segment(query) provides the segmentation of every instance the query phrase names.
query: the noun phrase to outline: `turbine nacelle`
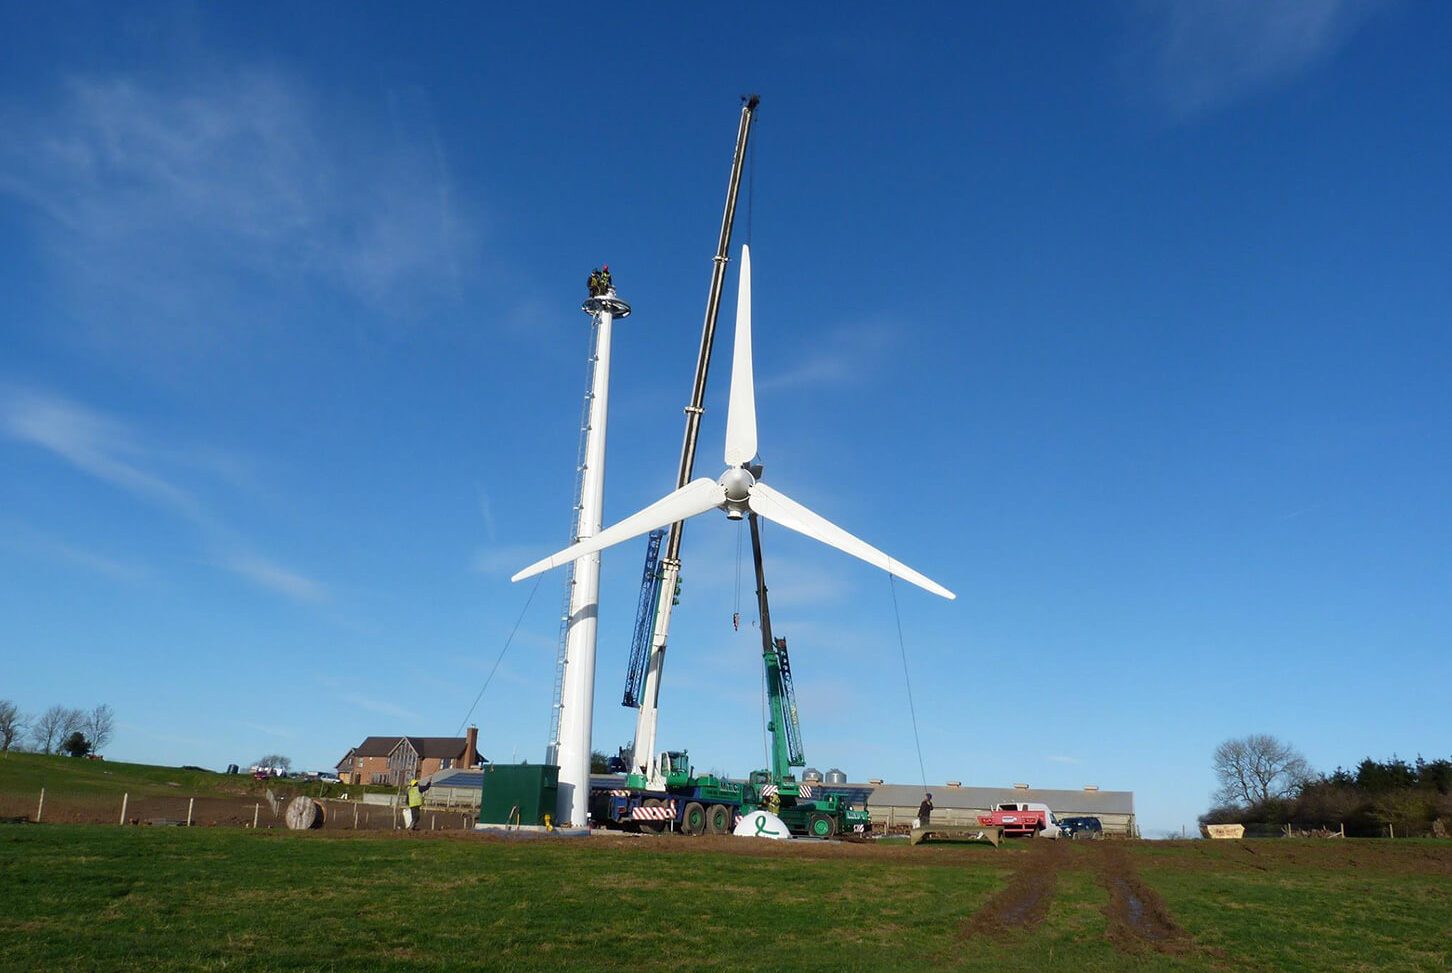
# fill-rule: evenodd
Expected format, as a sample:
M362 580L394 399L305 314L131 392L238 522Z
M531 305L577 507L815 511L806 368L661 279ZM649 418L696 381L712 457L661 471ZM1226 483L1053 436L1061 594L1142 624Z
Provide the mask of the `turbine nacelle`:
M723 506L729 519L740 520L749 510L749 500L751 492L757 481L750 471L744 467L734 467L725 471L717 482L724 490L724 501Z
M716 480L700 477L633 515L513 575L514 582L714 508L723 509L730 520L741 520L748 512L825 543L947 599L956 598L952 592L835 525L761 481L761 467L750 465L758 453L751 344L751 270L749 249L743 245L742 251L732 375L729 395L724 458L729 468ZM888 489L879 491L886 504L897 494L892 484L884 484Z

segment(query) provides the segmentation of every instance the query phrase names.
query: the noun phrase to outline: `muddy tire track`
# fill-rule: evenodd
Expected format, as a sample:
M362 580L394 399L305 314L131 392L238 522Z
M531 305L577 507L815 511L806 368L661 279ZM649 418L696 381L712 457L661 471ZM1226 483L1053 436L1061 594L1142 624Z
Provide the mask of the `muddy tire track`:
M1108 921L1108 938L1122 952L1137 953L1149 949L1170 954L1185 953L1193 948L1193 939L1176 922L1158 893L1139 876L1125 850L1108 843L1099 843L1091 852L1097 879L1109 894L1110 900L1104 911Z
M1020 867L1010 876L1007 886L995 895L964 923L962 935L969 938L979 936L1000 937L1037 927L1046 916L1056 889L1058 872L1068 864L1068 848L1056 840L1035 840Z

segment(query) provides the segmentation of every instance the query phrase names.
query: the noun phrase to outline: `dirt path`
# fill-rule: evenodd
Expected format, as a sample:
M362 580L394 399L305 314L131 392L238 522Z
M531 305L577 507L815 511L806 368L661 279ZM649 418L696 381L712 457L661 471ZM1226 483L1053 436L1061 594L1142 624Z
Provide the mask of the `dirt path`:
M963 926L963 936L1001 936L1020 930L1031 930L1040 924L1046 916L1056 888L1058 872L1068 863L1068 848L1057 841L1036 841L1026 853L1024 862L1010 877L1008 885L987 902Z
M1137 873L1126 850L1111 843L1097 841L1088 851L1099 882L1109 892L1110 900L1104 911L1109 922L1108 937L1115 946L1126 952L1138 952L1149 948L1165 953L1182 953L1193 947L1192 939L1175 921L1161 898Z

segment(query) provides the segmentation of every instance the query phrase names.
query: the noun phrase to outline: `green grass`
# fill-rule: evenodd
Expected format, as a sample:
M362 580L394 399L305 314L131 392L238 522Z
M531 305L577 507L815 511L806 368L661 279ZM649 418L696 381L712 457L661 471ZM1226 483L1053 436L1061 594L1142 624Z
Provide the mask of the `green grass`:
M185 797L260 795L269 786L289 786L315 796L335 796L340 792L384 791L388 788L328 785L313 781L291 780L272 784L255 780L247 773L233 775L140 764L15 752L0 754L0 797L33 797L44 787L49 794L82 797L120 795L128 792L134 797L181 795Z
M1207 843L1124 845L1142 878L1159 892L1196 944L1181 955L1120 951L1106 939L1105 893L1083 847L1072 847L1044 924L997 939L964 938L963 924L1026 859L1025 845L879 849L840 858L807 858L774 847L758 856L695 846L687 839L513 841L79 826L11 826L0 829L0 949L5 968L43 970L613 970L769 968L791 970L1119 971L1124 970L1443 971L1452 967L1452 847L1364 843L1348 861L1316 851L1308 861L1282 860L1264 872Z

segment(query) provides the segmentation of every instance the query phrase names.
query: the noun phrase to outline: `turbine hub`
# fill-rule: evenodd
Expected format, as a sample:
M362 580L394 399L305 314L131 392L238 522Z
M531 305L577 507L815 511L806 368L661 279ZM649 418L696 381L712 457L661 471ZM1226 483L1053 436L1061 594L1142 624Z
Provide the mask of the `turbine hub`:
M724 490L726 499L729 504L744 504L747 499L756 480L748 470L742 467L734 467L726 471L718 481Z

